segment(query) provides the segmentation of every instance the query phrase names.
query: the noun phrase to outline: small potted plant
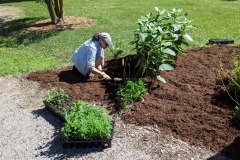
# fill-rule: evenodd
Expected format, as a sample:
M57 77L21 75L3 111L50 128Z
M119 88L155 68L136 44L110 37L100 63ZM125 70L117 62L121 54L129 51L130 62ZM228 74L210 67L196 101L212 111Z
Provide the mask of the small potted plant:
M113 132L114 124L112 117L108 115L105 108L97 106L92 105L86 102L80 101L74 101L71 107L71 111L66 111L66 113L65 117L66 121L62 130L61 131L62 138L61 142L63 146L63 148L70 147L100 147L98 146L105 147L111 147L111 141L113 136Z
M70 106L71 106L73 101L72 97L69 96L63 89L55 87L53 87L47 91L47 96L44 97L44 101L43 102L48 110L52 113L56 115L60 120L65 121L65 111L66 109L70 110Z

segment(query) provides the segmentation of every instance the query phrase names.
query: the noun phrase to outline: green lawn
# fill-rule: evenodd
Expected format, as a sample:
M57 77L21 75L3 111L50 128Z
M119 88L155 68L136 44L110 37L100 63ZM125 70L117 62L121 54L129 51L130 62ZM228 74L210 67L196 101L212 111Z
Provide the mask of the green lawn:
M71 65L70 59L72 54L79 45L91 37L93 33L98 32L105 31L110 33L114 43L120 43L125 54L135 51L129 51L134 47L128 43L133 40L133 30L139 28L135 22L139 19L141 15L145 15L150 12L155 13L154 7L165 9L169 11L173 8L182 8L183 12L189 14L189 19L193 20L192 24L198 26L198 29L193 29L188 32L195 41L185 49L205 46L209 38L225 38L234 39L235 44L240 44L240 31L239 27L240 21L240 1L220 0L197 0L193 1L179 0L147 0L135 0L131 1L127 0L109 0L103 1L97 0L93 1L85 0L64 0L64 6L65 16L69 16L86 17L95 21L95 25L85 28L80 28L73 30L68 30L46 33L40 33L36 34L28 33L22 33L19 29L28 24L43 19L49 18L48 10L45 6L30 0L28 1L24 0L14 1L2 0L0 7L5 6L19 7L21 10L20 17L6 25L4 29L0 29L0 76L11 74L15 74L19 72L25 73L37 70L55 69ZM110 52L106 49L106 55L111 56Z

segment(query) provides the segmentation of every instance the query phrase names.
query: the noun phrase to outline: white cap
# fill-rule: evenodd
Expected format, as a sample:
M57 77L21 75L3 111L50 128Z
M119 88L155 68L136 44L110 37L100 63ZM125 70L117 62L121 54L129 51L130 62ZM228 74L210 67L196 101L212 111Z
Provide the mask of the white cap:
M108 45L113 45L112 40L111 42L111 37L108 33L104 32L98 34L99 38L106 42Z

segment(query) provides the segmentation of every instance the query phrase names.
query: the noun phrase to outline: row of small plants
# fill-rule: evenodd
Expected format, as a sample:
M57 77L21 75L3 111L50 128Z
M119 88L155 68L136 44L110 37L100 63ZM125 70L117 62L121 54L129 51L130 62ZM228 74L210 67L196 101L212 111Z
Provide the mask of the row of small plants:
M113 121L112 117L108 115L105 108L93 105L86 102L80 101L73 101L72 97L70 97L62 88L53 87L47 91L47 96L44 97L45 102L49 105L53 107L56 113L59 113L64 116L65 120L63 129L61 130L61 134L63 139L76 140L91 140L96 139L109 138L111 133L112 125Z
M70 106L71 106L73 102L73 98L68 95L64 90L64 89L56 87L52 87L51 89L47 90L47 94L44 98L45 102L49 104L50 106L54 107L55 111L60 114L65 115L65 110L69 110L71 109Z
M236 109L234 113L233 112L234 117L238 120L236 121L240 121L240 102L239 104L238 100L240 97L240 54L238 54L238 55L234 62L234 67L232 76L228 85L228 90L235 98L232 99L236 102L237 106L234 108Z
M236 120L236 122L239 122L240 120L240 102L238 101L240 97L240 54L238 54L234 61L234 67L232 73L226 73L223 68L222 63L221 66L221 75L222 75L230 80L228 82L226 86L224 83L223 83L227 92L230 97L237 105L233 114L233 115Z
M98 139L109 138L110 136L111 131L112 127L112 117L108 115L105 109L101 107L97 106L94 106L86 102L81 101L77 101L72 104L70 112L67 109L65 117L66 121L64 124L64 127L61 132L63 137L67 139L78 139L76 140L82 139L87 140Z
M100 139L110 137L112 126L113 121L112 117L107 114L106 109L98 106L93 106L93 105L83 101L73 101L73 98L68 95L62 88L53 87L47 91L47 96L44 97L45 103L50 106L54 108L54 110L58 115L58 113L64 117L65 121L63 129L61 130L61 134L64 139L78 140L80 139L87 140L96 139ZM120 84L117 90L116 97L118 104L124 108L132 108L134 102L139 101L143 101L144 97L147 93L147 84L143 80L139 79L131 79Z

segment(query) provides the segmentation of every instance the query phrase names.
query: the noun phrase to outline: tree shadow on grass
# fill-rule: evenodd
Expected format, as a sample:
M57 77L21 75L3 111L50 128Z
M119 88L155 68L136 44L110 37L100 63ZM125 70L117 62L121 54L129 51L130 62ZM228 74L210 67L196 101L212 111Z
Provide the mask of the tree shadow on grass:
M38 17L40 18L28 18L16 19L5 23L0 29L0 47L15 47L19 45L28 45L32 43L38 42L49 37L57 35L60 31L50 32L32 32L23 30L23 28L32 23L42 19L42 17Z
M34 1L36 0L0 0L0 4L7 3L21 2Z
M88 154L95 152L102 152L103 150L104 149L100 147L98 148L73 148L63 149L61 144L60 142L61 134L60 136L60 131L63 126L63 122L58 119L44 108L40 109L38 109L33 111L32 114L36 116L37 117L42 117L49 123L53 126L55 130L53 134L52 135L52 140L42 145L38 144L40 145L35 149L37 150L41 150L40 154L35 156L38 157L47 158L62 159L74 158L79 157L79 158L87 155Z
M239 1L237 0L220 0L223 1Z

